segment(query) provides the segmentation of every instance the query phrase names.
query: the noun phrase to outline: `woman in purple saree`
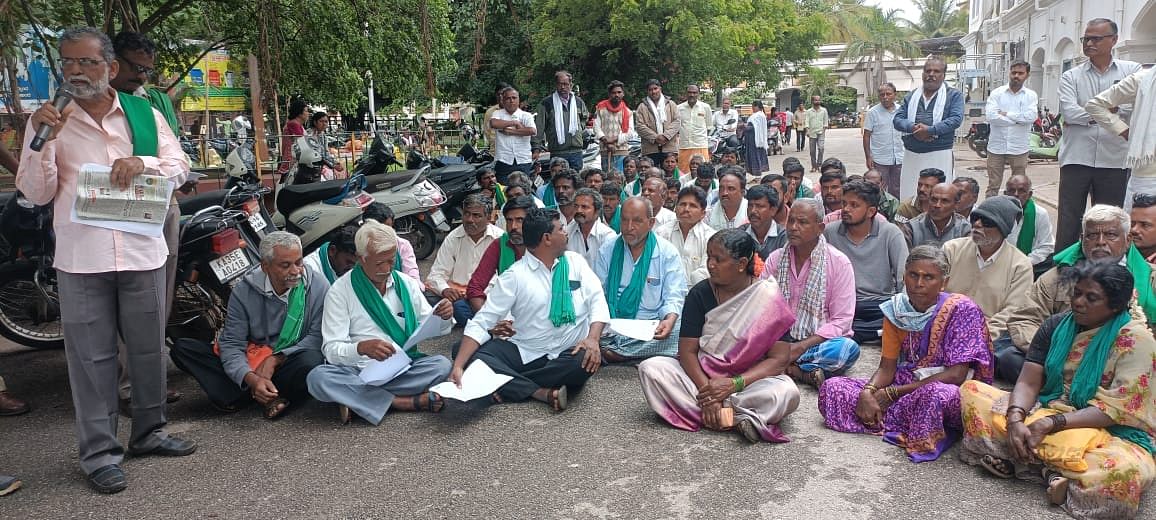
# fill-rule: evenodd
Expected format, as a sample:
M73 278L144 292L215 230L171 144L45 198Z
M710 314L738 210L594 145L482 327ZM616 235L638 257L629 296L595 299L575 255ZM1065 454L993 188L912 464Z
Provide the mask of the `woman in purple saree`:
M789 346L779 340L795 319L774 281L759 280L754 271L755 241L745 231L730 229L718 232L707 243L707 264L710 277L694 286L688 293L683 309L678 359L655 357L644 361L638 366L645 400L664 420L676 428L695 432L704 427L715 430L729 429L729 417L733 417L733 427L751 442L788 442L777 423L798 407L799 391L795 384L784 372L788 362Z
M819 390L819 408L828 428L843 432L881 435L886 442L905 448L912 462L936 460L960 435L962 427L959 385L971 378L990 383L993 373L993 353L983 313L977 305L964 295L942 292L949 268L942 250L928 245L912 249L905 266L905 291L881 305L885 318L880 367L868 381L843 377L828 379Z

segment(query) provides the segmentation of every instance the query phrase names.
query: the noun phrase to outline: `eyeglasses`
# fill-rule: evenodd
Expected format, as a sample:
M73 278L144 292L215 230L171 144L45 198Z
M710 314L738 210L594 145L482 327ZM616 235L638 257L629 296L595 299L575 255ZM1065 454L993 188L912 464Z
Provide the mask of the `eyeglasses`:
M1109 34L1111 35L1095 36L1086 36L1079 38L1082 44L1094 43L1098 43L1103 40L1107 38L1115 37L1117 34Z
M155 68L146 67L133 62L124 56L118 55L117 58L121 60L130 66L135 73L140 74L144 74L150 76L155 72Z
M61 57L60 61L62 68L71 65L78 65L83 68L92 68L104 63L106 62L102 59L84 58L75 58Z

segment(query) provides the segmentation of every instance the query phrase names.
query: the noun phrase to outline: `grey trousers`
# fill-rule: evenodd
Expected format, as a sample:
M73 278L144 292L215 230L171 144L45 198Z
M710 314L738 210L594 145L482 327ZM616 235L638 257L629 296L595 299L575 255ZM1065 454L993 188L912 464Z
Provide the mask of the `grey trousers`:
M386 414L396 396L406 396L415 395L427 391L429 387L446 380L452 368L452 363L442 355L428 356L414 360L409 370L381 386L366 385L359 377L360 370L355 367L328 365L321 365L312 370L306 378L310 394L319 401L337 403L348 407L359 416L374 425L378 425ZM399 351L396 355L405 355Z
M901 193L901 181L902 163L891 165L885 165L876 163L875 168L883 177L886 191L894 197L899 198Z
M169 253L165 262L166 290L166 311L164 318L166 323L172 308L175 285L179 240L180 212L178 204L172 200L164 224L164 235ZM120 399L129 399L131 395L131 382L126 369L126 350L122 343L118 351L119 377L118 390ZM163 351L164 343L163 338L161 343L158 347Z
M165 275L163 267L152 270L77 274L58 272L61 315L72 396L75 409L80 465L86 475L107 464L120 464L125 451L117 438L118 415L117 366L118 336L124 340L128 374L134 382L132 389L132 430L128 447L145 451L155 447L167 436L162 429L166 423L165 409L166 365L159 345L163 345L164 329Z
M809 153L812 169L818 169L824 160L825 142L825 132L819 134L817 137L811 138L809 148Z

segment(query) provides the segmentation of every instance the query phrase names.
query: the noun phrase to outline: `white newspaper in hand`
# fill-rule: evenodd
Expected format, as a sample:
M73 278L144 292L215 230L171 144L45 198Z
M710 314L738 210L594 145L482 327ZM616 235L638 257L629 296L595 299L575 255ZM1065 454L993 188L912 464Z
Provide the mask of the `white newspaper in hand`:
M75 206L78 218L85 220L132 222L146 224L163 225L171 198L172 184L166 177L151 175L137 175L128 189L123 190L113 186L110 179L111 167L89 163L82 165L77 182L77 198Z
M612 319L611 319L609 324L611 331L617 334L641 341L652 341L659 324L659 320Z
M360 379L368 385L379 386L386 384L407 371L411 368L412 362L409 356L403 350L397 349L394 354L381 361L373 360L366 367L362 369L359 375Z
M483 361L475 360L464 371L461 380L461 388L457 387L452 381L447 381L431 387L430 391L434 392L445 398L450 398L461 401L469 401L491 395L499 388L511 380L512 376L497 374Z

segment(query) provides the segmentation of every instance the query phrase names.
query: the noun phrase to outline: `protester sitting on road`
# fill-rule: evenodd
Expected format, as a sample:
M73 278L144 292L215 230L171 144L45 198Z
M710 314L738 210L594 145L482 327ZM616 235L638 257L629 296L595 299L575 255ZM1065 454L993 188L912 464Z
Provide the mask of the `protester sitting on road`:
M957 204L956 212L970 221L970 216L971 212L978 201L980 191L978 182L974 178L966 176L961 176L956 178L951 182L960 189L961 193L960 201Z
M788 180L784 176L776 174L767 174L760 179L760 184L770 188L778 195L778 204L772 218L785 237L785 230L790 206L793 202L793 192L790 191L790 185ZM748 220L750 213L750 205L748 201Z
M616 239L603 244L593 269L602 283L611 318L637 320L660 320L652 340L643 341L616 334L610 334L602 339L602 357L608 362L620 362L658 356L675 356L678 351L678 321L687 291L687 277L679 251L674 245L652 232L654 210L647 199L633 196L622 204L622 232Z
M330 284L350 270L356 262L356 256L354 238L357 226L349 225L336 230L333 240L325 242L316 250L304 257L303 263L317 273L323 275Z
M1129 227L1129 215L1119 207L1106 205L1094 205L1083 216L1081 241L1055 255L1055 266L1038 278L1028 292L1026 302L1009 316L1007 325L1008 335L996 340L996 361L997 375L1006 381L1015 382L1019 376L1032 340L1042 324L1050 316L1070 310L1069 287L1063 284L1065 272L1084 261L1107 262L1124 265L1132 273L1137 291L1137 303L1152 323L1156 317L1156 299L1151 288L1156 282L1152 268L1132 242L1129 234L1125 232Z
M633 156L627 156L623 161L623 170L622 172L624 179L623 189L627 196L636 196L641 195L643 177L642 172L646 171L640 165L641 159Z
M673 152L665 155L660 164L663 174L663 179L672 179L680 181L683 173L678 166L678 154Z
M1027 302L1027 296L1032 287L1033 277L1030 262L1025 255L1013 246L1007 244L1006 239L1021 213L1018 203L1014 198L1001 195L984 200L971 214L971 236L948 241L942 246L952 270L946 287L948 292L964 294L973 300L985 313L990 339L994 341L1006 332L1011 314Z
M963 426L959 414L959 385L971 377L990 384L993 370L992 351L982 310L965 295L943 292L951 269L941 248L925 245L913 248L906 261L904 276L905 291L896 294L880 307L884 314L881 363L870 379L839 377L826 381L819 393L819 409L828 428L841 432L881 434L885 441L903 447L913 463L936 460L957 438Z
M706 194L707 204L706 208L710 208L719 200L718 181L715 165L707 163L696 166L693 177L687 176L683 178L691 177L685 182L681 183L681 189L693 185L697 186L703 190Z
M648 172L655 175L650 175L644 180L643 185L642 197L646 198L651 202L651 206L657 209L657 213L655 217L655 226L677 221L677 217L675 213L665 207L668 193L666 187L665 181L661 176L661 170L654 168L650 168Z
M1143 320L1129 315L1134 276L1123 267L1110 262L1091 262L1078 266L1066 276L1071 282L1072 311L1050 317L1034 336L1023 371L1010 395L979 381L967 381L960 388L964 434L959 457L966 463L981 466L998 477L1044 482L1049 503L1062 506L1073 518L1102 519L1136 518L1142 495L1156 476L1153 441L1156 432L1156 407L1150 381L1156 378L1156 341Z
M574 203L574 195L577 190L584 187L580 180L576 171L571 169L566 169L552 176L550 183L550 199L543 199L546 207L558 210L563 220L564 226L573 220L575 210Z
M1054 251L1054 241L1050 216L1046 210L1039 208L1033 196L1032 181L1025 175L1011 175L1006 184L1004 194L1016 198L1020 203L1023 213L1022 218L1018 220L1007 240L1028 257L1033 266L1034 276L1038 278L1053 265L1051 258Z
M854 339L860 343L878 340L883 318L880 306L903 288L902 276L908 249L901 230L895 225L877 217L878 206L882 191L880 187L865 181L852 181L843 187L843 208L840 221L827 224L824 233L827 242L848 257L854 266L856 293L856 303L853 325Z
M449 233L443 241L430 268L426 284L437 296L450 301L454 308L454 319L457 324L463 326L474 314L466 298L466 289L473 272L487 248L504 233L502 229L488 223L491 212L490 198L480 192L466 197L462 205L462 224Z
M948 241L971 235L971 226L967 220L955 212L956 206L960 196L960 191L954 184L942 183L933 187L930 193L927 211L899 225L907 241L909 248L925 245L939 247Z
M683 185L676 179L666 178L664 182L666 186L667 194L664 203L664 208L672 212L674 211L674 208L677 201L678 193Z
M756 241L756 251L761 261L765 262L772 252L781 248L787 243L787 230L785 225L780 225L775 218L781 213L786 213L787 208L782 204L778 191L770 186L762 184L749 188L746 194L748 222L738 228L746 232ZM779 177L781 187L786 186L786 180L781 176L771 174L766 177Z
M490 219L491 223L495 222L500 209L505 203L508 197L504 186L497 182L496 173L492 168L487 167L479 170L475 174L475 178L481 190L488 193L492 202L493 214ZM510 178L507 177L507 183Z
M579 172L579 176L582 182L583 186L592 189L596 192L600 190L606 179L606 174L600 168L585 168Z
M704 222L706 194L700 187L694 185L682 188L679 193L676 206L677 221L654 227L654 231L657 236L670 242L679 252L687 278L687 286L695 284L709 276L707 269L707 241L716 231Z
M544 201L549 200L548 205L554 205L552 180L554 176L563 171L569 169L569 162L564 159L559 157L555 157L550 160L548 170L541 171L533 183L536 188L535 196ZM552 194L547 198L547 193Z
M870 183L874 184L882 189L882 196L879 208L879 214L881 214L889 221L894 222L900 203L898 199L887 191L883 185L883 176L878 170L870 169L864 175L864 180Z
M706 163L704 156L700 154L695 154L690 157L687 170L683 171L681 175L678 178L681 186L685 186L695 181L702 165Z
M189 338L179 338L170 350L170 356L177 367L193 376L204 390L214 407L225 412L235 412L248 404L250 397L264 407L264 417L269 420L279 417L292 405L302 404L310 398L305 378L314 368L323 363L321 329L324 301L330 284L321 274L303 265L300 238L288 232L276 231L265 236L260 243L261 265L244 276L231 293L227 316L215 345Z
M854 288L854 272L850 260L833 246L829 245L823 235L822 204L813 199L799 199L791 209L787 225L788 245L771 253L760 278L777 282L780 290L794 312L796 320L781 340L789 343L787 374L795 380L804 382L817 389L827 377L841 374L856 362L860 354L858 344L850 338L855 307Z
M807 185L805 177L805 168L799 159L792 157L788 157L782 161L783 176L787 178L790 183L790 188L793 194L790 201L803 198L813 198L815 195L811 187Z
M820 199L824 206L825 223L839 220L838 213L842 208L842 187L847 181L845 166L838 158L829 158L824 160L819 168L820 174ZM836 214L833 219L827 220L832 214Z
M410 241L401 236L397 236L398 255L400 259L400 271L419 281L424 291L425 287L421 280L414 249ZM363 213L363 219L376 221L396 230L394 226L395 215L392 208L381 202L375 202L366 207Z
M617 234L620 230L620 206L626 195L619 183L612 181L606 183L598 190L603 202L602 209L600 217L603 224L607 226Z
M934 186L947 182L946 174L941 170L934 168L928 168L920 171L916 195L912 199L902 202L895 218L896 223L904 223L927 211L930 203L930 193Z
M732 148L720 148L717 154L719 164L725 166L738 166L738 151Z
M338 403L340 424L347 424L352 418L351 411L374 425L378 425L389 409L440 412L445 402L436 393L428 392L429 387L444 380L450 369L450 361L443 356L429 356L420 352L415 346L403 351L405 344L421 323L432 314L446 321L439 331L441 336L450 332L454 310L450 301L444 298L433 307L424 299L419 281L394 269L397 246L397 235L391 227L371 221L362 225L355 237L358 259L357 265L333 285L325 301L322 331L324 342L322 349L327 362L308 375L308 390L318 401ZM392 356L407 356L412 360L408 370L383 383L367 384L359 375L373 360L382 361Z
M528 211L535 208L534 200L529 196L519 196L509 200L503 210L506 226L504 235L492 242L486 249L472 274L466 290L466 298L475 314L484 304L493 281L524 255L525 251L522 230L523 221Z
M719 194L719 201L708 210L706 220L708 225L717 230L737 228L748 222L746 193L746 176L735 167L725 167L718 172Z
M1131 227L1130 237L1133 243L1143 257L1150 263L1156 262L1156 195L1139 193L1133 197L1132 209L1130 213Z
M643 361L638 368L644 396L648 404L666 422L679 429L697 431L703 427L714 430L735 429L750 442L788 442L778 424L798 407L799 389L785 373L789 360L789 346L778 339L790 326L791 310L775 283L758 279L754 269L755 241L742 231L731 229L716 233L708 242L710 278L697 283L687 295L679 337L679 354L677 358L657 357ZM738 331L737 335L725 331Z
M480 359L496 373L508 375L514 378L497 390L492 398L494 402L515 402L533 399L549 404L556 412L567 408L569 393L579 390L601 365L599 339L610 318L600 281L579 255L566 251L567 242L557 211L534 208L527 213L524 224L524 243L530 253L499 276L485 303L466 327L449 379L460 385L467 363ZM509 316L513 318L501 331L494 329Z
M603 203L601 195L591 188L581 188L574 197L575 214L573 220L563 228L568 238L568 250L578 253L586 260L588 265L593 266L603 245L615 239L617 233L608 226L601 222Z

